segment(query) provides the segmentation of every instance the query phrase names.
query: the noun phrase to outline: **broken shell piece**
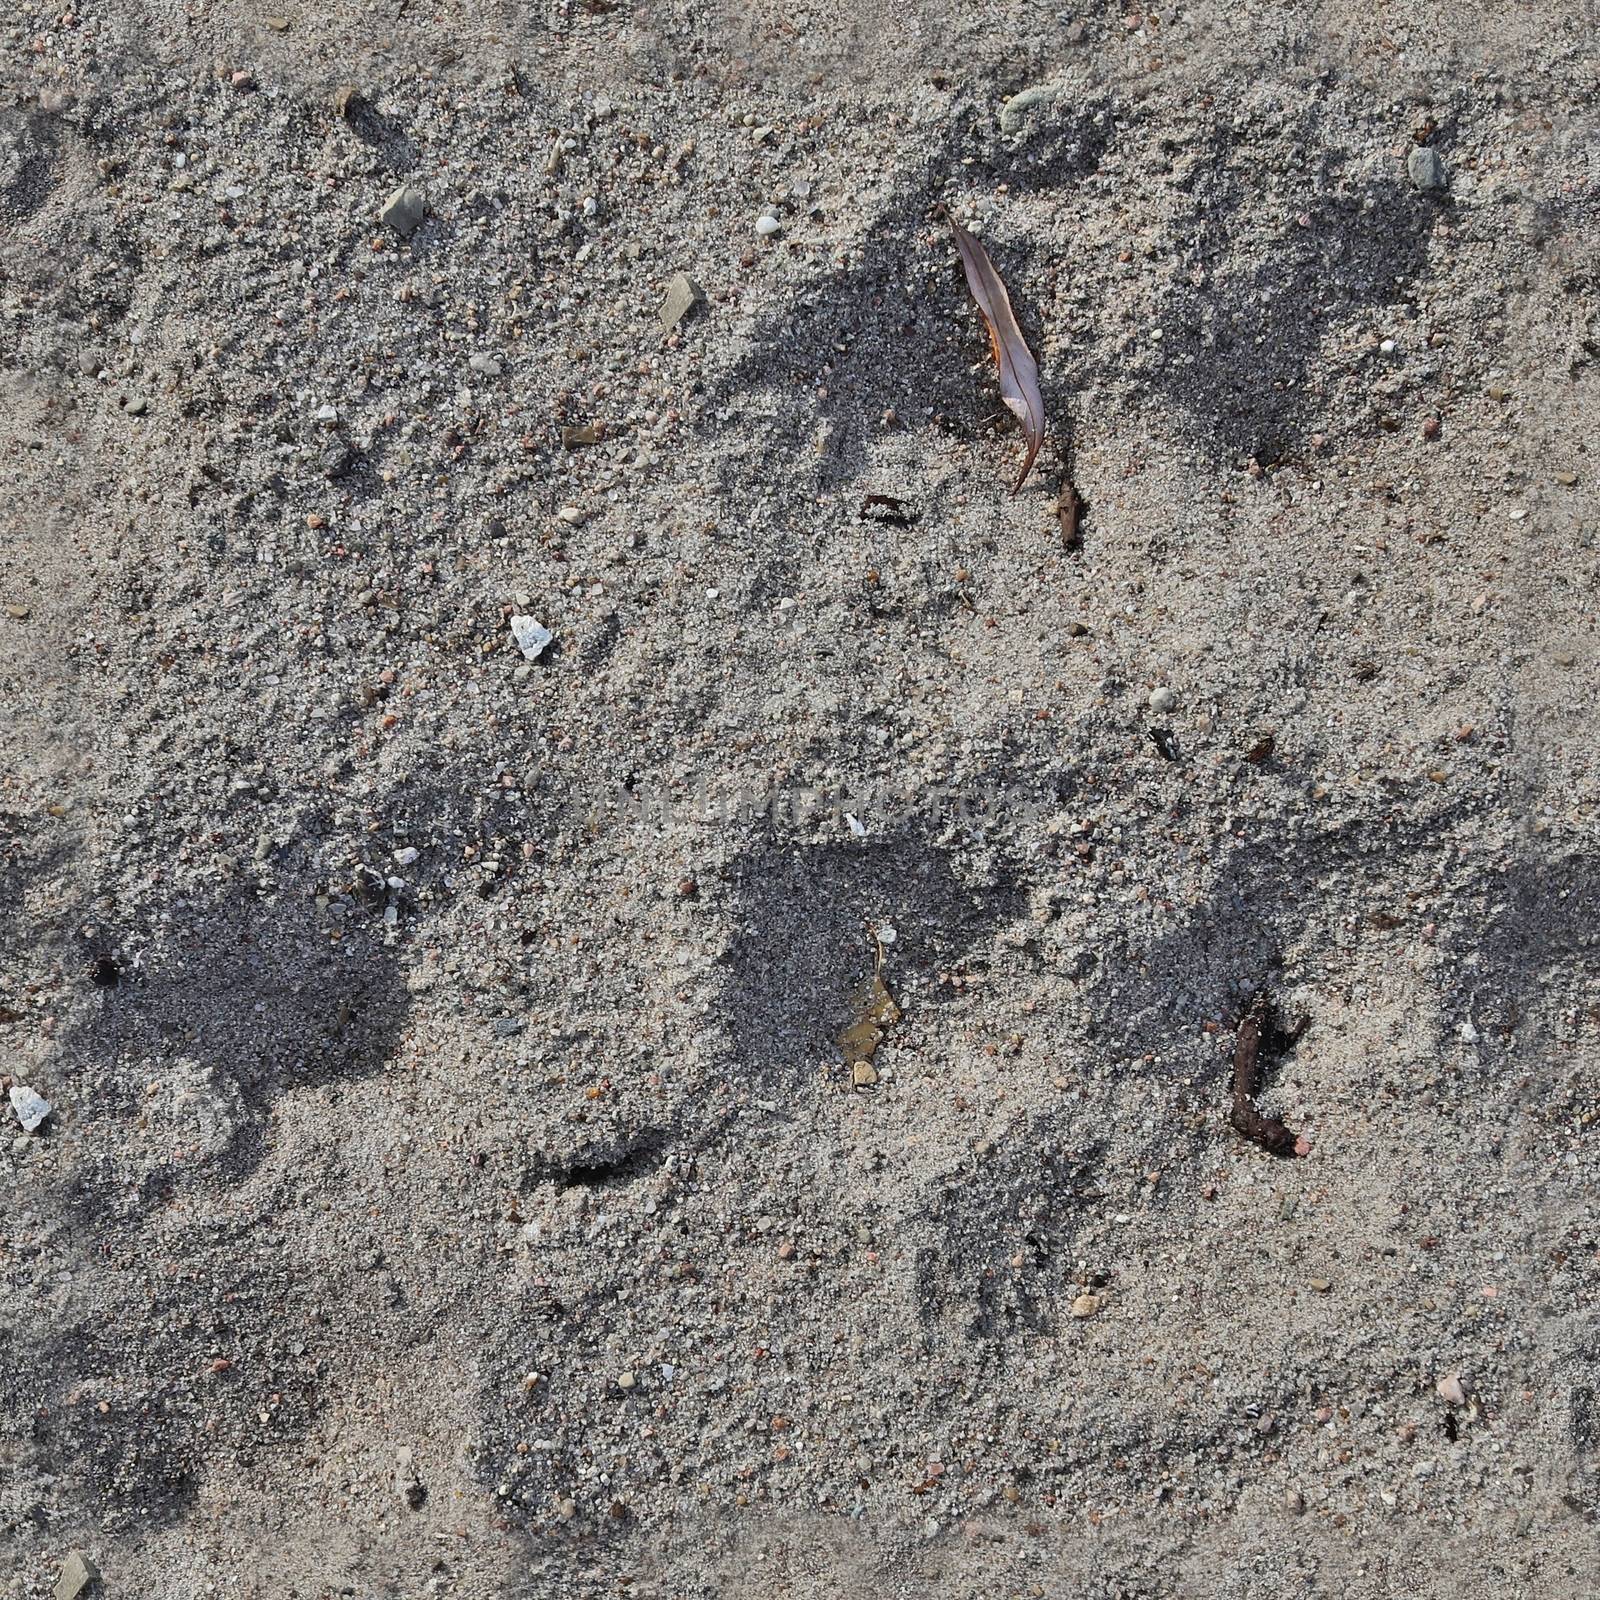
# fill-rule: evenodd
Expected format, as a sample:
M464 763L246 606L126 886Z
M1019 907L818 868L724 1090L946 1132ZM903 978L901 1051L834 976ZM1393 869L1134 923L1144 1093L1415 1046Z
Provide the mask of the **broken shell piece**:
M17 1085L9 1089L10 1103L25 1133L34 1133L50 1114L52 1109L51 1104L30 1087Z
M553 641L553 633L532 616L524 615L513 615L510 619L510 627L517 644L528 661L536 660Z

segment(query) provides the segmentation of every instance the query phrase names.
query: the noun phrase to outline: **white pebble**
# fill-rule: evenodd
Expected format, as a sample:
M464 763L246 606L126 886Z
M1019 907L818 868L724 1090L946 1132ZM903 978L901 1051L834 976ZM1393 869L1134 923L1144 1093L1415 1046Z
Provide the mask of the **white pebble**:
M560 509L556 514L558 520L570 526L580 526L586 519L586 514L580 507L569 505Z
M409 866L418 859L419 851L414 847L406 846L393 851L393 859L401 866Z
M30 1087L18 1085L11 1087L9 1094L10 1102L24 1131L28 1133L34 1133L49 1115L52 1109L51 1104Z
M553 633L534 618L526 615L513 615L510 619L510 627L516 642L526 658L531 661L537 659L553 640Z
M755 226L756 233L764 237L771 236L780 230L781 224L777 218L769 214L763 214L756 219Z
M1177 704L1177 698L1171 687L1159 686L1150 692L1148 703L1151 711L1158 714L1164 714L1173 711Z

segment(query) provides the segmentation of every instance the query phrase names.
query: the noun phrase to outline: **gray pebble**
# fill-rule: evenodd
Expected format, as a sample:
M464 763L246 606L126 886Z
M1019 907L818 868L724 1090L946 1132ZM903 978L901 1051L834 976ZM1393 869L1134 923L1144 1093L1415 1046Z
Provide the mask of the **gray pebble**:
M381 209L379 215L380 223L393 229L402 236L409 236L422 222L426 206L426 192L418 185L408 181L396 188Z
M485 354L473 354L469 359L469 366L472 371L480 375L493 378L501 376L502 368L498 360Z
M1177 697L1171 688L1163 685L1152 690L1148 698L1149 709L1156 714L1167 714L1177 707Z
M1436 151L1428 146L1415 146L1407 158L1407 171L1412 182L1419 190L1428 191L1443 190L1447 185L1448 177L1444 163Z
M143 397L135 397L127 401L124 409L126 414L135 417L143 416L148 411L148 401Z
M666 293L659 310L659 318L664 331L670 332L698 305L704 302L704 293L700 286L682 272L674 275L668 284Z
M99 1580L99 1572L82 1552L73 1549L64 1562L53 1591L54 1600L77 1600Z

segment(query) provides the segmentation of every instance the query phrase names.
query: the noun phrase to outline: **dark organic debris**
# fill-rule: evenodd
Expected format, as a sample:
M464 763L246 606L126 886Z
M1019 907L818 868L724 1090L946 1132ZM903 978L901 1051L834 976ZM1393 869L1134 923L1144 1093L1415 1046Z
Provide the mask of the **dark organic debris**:
M1153 727L1148 730L1151 739L1162 758L1170 762L1179 760L1180 753L1175 736L1170 729Z
M1012 492L1018 492L1033 466L1045 435L1045 414L1037 365L1020 330L1004 283L980 242L951 218L950 222L971 294L985 320L999 376L1001 399L1020 421L1028 448L1022 469Z
M858 514L858 520L875 521L897 526L909 526L920 519L920 512L908 509L902 501L894 496L878 493L866 495Z
M1266 762L1271 756L1275 747L1274 735L1268 734L1259 738L1246 753L1245 760L1251 764L1260 765Z
M1276 1059L1292 1047L1307 1028L1309 1019L1303 1017L1286 1031L1279 1027L1269 995L1264 992L1256 994L1239 1025L1234 1052L1234 1074L1231 1125L1239 1133L1280 1158L1304 1153L1297 1136L1279 1120L1263 1116L1254 1103L1265 1063L1263 1057Z
M1081 518L1082 502L1075 488L1070 482L1064 480L1054 507L1059 523L1063 548L1069 552L1082 548Z
M96 986L104 988L114 988L120 983L122 974L121 964L111 955L101 954L92 960L88 969L88 976Z

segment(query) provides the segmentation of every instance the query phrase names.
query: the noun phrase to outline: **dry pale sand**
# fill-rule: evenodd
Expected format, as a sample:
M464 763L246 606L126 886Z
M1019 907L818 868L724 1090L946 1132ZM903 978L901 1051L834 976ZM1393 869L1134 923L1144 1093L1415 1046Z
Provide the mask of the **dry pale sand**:
M1593 7L1456 5L906 8L256 0L12 0L0 22L0 705L0 1072L53 1107L33 1134L0 1103L0 1594L117 1596L1147 1597L1592 1595L1600 1518L1596 1194L1596 474L1600 145ZM1040 359L1054 436L1027 486L939 205L981 229ZM1269 1058L1260 1103L1310 1150L1279 1160L1229 1127L1234 1032L1259 991L1309 1030ZM838 1042L878 939L897 1008L859 1093ZM1065 459L1087 506L1076 550L1053 514ZM670 333L658 311L677 273L705 292ZM526 661L511 616L554 635Z

